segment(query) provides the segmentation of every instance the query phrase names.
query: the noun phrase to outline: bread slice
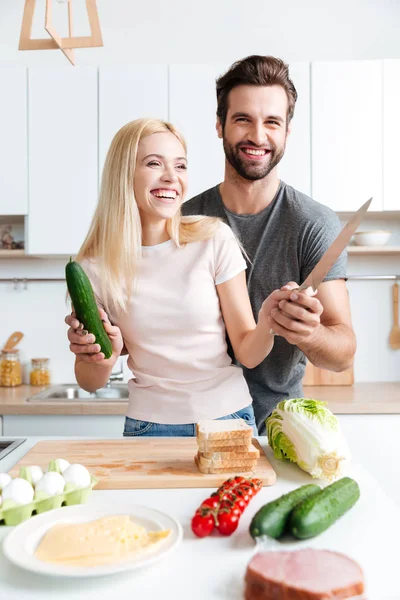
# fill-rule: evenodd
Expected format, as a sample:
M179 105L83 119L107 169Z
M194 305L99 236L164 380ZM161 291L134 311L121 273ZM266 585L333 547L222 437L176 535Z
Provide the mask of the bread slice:
M218 440L214 441L210 440L197 440L198 448L201 452L223 452L227 451L236 452L247 452L251 449L252 443L251 438L244 440L239 439L237 440Z
M198 441L235 440L242 440L242 444L247 440L251 439L253 432L253 428L242 419L227 419L225 420L201 420L196 425L196 434Z
M237 468L231 466L229 467L220 467L222 468L215 467L211 467L205 466L199 463L196 455L195 457L195 461L198 468L201 473L206 474L230 474L235 475L240 473L243 474L249 474L253 473L253 467L246 467L244 466Z
M202 453L198 452L197 456L197 460L199 464L205 467L214 468L227 468L234 469L243 467L247 469L253 469L257 464L257 458L250 458L246 456L243 458L236 457L232 458L221 458L216 460L204 457Z
M240 450L241 446L236 447L232 450L225 450L225 449L213 451L200 451L202 456L207 459L210 459L214 461L235 459L244 460L244 459L249 460L258 459L260 455L259 451L252 443L248 449Z

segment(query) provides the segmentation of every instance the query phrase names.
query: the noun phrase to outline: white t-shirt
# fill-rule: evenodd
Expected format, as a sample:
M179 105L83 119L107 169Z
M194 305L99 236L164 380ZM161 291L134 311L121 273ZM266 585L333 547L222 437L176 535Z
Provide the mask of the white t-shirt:
M165 424L195 423L201 419L212 419L227 415L251 404L252 400L241 369L233 364L227 352L226 331L221 312L216 286L231 279L247 268L238 244L230 228L221 222L215 236L207 241L193 242L178 248L172 240L150 247L143 247L143 257L138 270L136 288L127 313L109 314L110 321L120 328L129 354L128 365L135 377L129 381L129 405L127 417ZM95 261L84 260L81 264L90 279L100 304L98 277Z

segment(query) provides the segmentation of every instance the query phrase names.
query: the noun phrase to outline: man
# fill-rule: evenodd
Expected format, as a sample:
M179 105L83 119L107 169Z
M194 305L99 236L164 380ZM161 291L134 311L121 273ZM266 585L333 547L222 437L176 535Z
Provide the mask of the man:
M265 434L265 419L281 399L303 396L302 383L307 357L314 366L339 372L351 366L356 348L345 281L347 256L344 252L320 286L317 295L311 295L309 290L300 293L291 290L302 283L340 231L340 223L334 212L278 179L277 166L284 154L298 93L289 77L288 66L275 57L251 56L233 64L226 74L217 80L217 132L223 143L225 155L225 176L223 182L186 202L181 209L184 214L202 214L219 217L229 224L242 243L248 259L247 282L255 319L264 299L275 289L276 307L271 312L269 322L276 335L273 351L257 368L243 370L252 396L259 434Z

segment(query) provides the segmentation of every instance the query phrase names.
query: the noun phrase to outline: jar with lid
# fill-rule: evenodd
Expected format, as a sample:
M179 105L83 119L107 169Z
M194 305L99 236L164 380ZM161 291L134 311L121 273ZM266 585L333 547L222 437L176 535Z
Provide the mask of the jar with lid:
M49 364L49 358L31 358L30 384L33 386L40 386L49 385L51 381L50 375Z
M10 350L6 351L2 351L0 361L0 385L4 387L14 387L22 384L22 368L19 356L19 350Z

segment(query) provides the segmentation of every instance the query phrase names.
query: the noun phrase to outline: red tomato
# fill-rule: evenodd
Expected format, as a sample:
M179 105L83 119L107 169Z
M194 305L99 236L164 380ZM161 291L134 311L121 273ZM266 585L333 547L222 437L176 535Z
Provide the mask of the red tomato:
M240 485L238 489L239 490L240 490L245 494L247 493L249 497L250 500L255 494L256 493L253 487L249 485Z
M237 502L232 502L228 500L225 500L221 502L220 506L220 510L221 512L225 512L229 511L233 514L236 514L239 518L242 513L241 509L240 508L236 503Z
M230 535L237 529L239 521L239 516L230 512L220 512L218 515L218 523L217 528L219 532L223 535Z
M256 490L259 491L261 489L262 485L262 481L260 479L254 478L250 480L254 485Z
M191 525L192 530L195 535L202 538L210 535L213 530L215 525L215 521L213 515L207 511L203 511L203 515L199 512L196 513L192 520Z
M245 481L245 478L242 476L236 476L235 475L234 480L236 484L241 483Z
M235 494L245 502L246 506L247 506L251 498L249 495L247 490L240 487L236 491L235 489Z
M217 493L221 493L231 489L232 488L236 486L236 482L231 478L227 480L218 488Z
M247 504L241 496L236 496L235 501L235 505L238 507L241 512L242 514L247 506Z
M217 509L219 507L220 503L220 499L218 495L216 495L208 498L202 502L201 508L205 507L213 509Z
M226 500L233 502L237 501L236 500L236 495L235 490L229 490L227 491L226 491L220 495L220 499L221 501Z

